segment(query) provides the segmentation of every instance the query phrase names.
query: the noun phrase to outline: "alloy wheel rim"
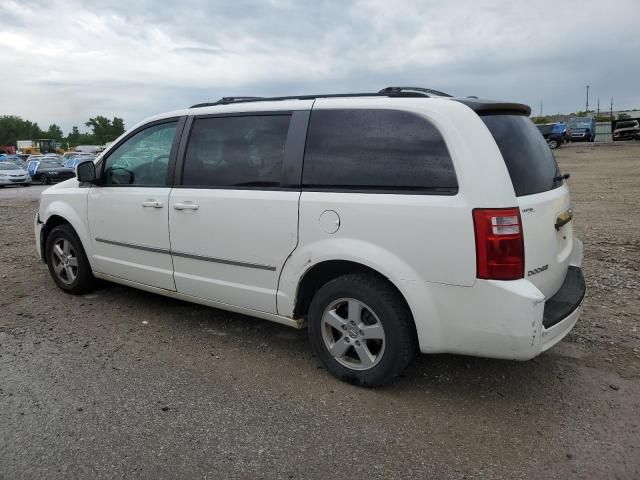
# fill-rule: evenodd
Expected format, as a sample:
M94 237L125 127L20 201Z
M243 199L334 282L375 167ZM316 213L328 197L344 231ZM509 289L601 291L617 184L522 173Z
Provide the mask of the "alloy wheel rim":
M54 242L52 251L53 267L57 277L65 284L70 284L74 282L78 273L78 263L76 253L72 245L67 239L62 238Z
M331 303L325 310L322 316L322 337L329 354L340 364L350 369L361 371L368 370L379 364L384 354L386 343L386 337L384 329L377 315L368 305L354 298L341 298Z

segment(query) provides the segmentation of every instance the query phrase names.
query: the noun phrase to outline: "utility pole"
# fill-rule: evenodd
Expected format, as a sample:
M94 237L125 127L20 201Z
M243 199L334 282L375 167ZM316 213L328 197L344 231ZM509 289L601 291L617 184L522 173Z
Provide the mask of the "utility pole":
M610 119L612 122L613 118L613 97L611 98L610 109Z
M541 99L540 104L540 117L544 116L543 115L543 102Z
M586 87L586 107L585 112L588 113L589 109L589 90L590 86L588 84Z
M597 100L597 115L595 116L599 117L600 116L600 112L599 97Z

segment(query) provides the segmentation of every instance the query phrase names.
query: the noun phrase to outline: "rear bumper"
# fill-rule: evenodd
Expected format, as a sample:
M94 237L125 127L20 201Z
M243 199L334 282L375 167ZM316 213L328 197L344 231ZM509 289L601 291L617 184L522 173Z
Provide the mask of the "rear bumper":
M543 314L543 328L549 329L566 319L580 306L585 295L586 290L586 286L583 274L581 268L574 266L569 266L564 282L557 293L546 301Z
M574 311L550 328L543 328L542 335L542 342L541 353L549 349L561 341L572 329L575 325L581 313L581 308L579 305Z
M551 298L546 298L533 283L525 279L510 281L478 280L472 287L460 287L440 285L430 285L426 293L423 289L420 305L415 308L412 304L421 352L426 353L452 353L503 359L526 360L533 358L552 347L571 331L579 318L586 288L580 265L582 260L582 244L574 238L574 247L569 268L563 284L557 293Z

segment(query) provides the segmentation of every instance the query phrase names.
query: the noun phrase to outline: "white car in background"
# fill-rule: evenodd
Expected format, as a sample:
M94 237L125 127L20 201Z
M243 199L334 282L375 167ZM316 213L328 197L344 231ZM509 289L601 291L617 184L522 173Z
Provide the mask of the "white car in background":
M10 162L0 162L0 186L13 185L21 185L26 186L31 185L32 179L26 170Z
M298 328L308 326L312 348L331 373L347 381L366 386L385 384L405 368L417 350L426 353L450 353L520 360L530 359L555 345L575 326L586 289L581 267L583 245L574 237L569 189L546 142L530 119L530 107L516 103L452 97L429 89L389 87L377 93L307 96L264 99L230 98L152 117L120 137L96 161L78 164L77 177L44 190L35 223L36 245L57 286L74 295L90 290L96 277L172 297L255 316Z

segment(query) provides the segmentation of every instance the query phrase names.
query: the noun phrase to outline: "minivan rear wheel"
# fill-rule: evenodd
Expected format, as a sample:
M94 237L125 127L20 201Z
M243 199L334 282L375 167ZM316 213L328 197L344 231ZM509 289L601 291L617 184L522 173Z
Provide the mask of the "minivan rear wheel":
M344 381L363 386L378 386L389 382L406 368L415 354L417 342L413 320L404 300L396 290L383 279L367 274L348 274L330 281L321 287L313 297L308 314L309 337L314 351L330 372Z

